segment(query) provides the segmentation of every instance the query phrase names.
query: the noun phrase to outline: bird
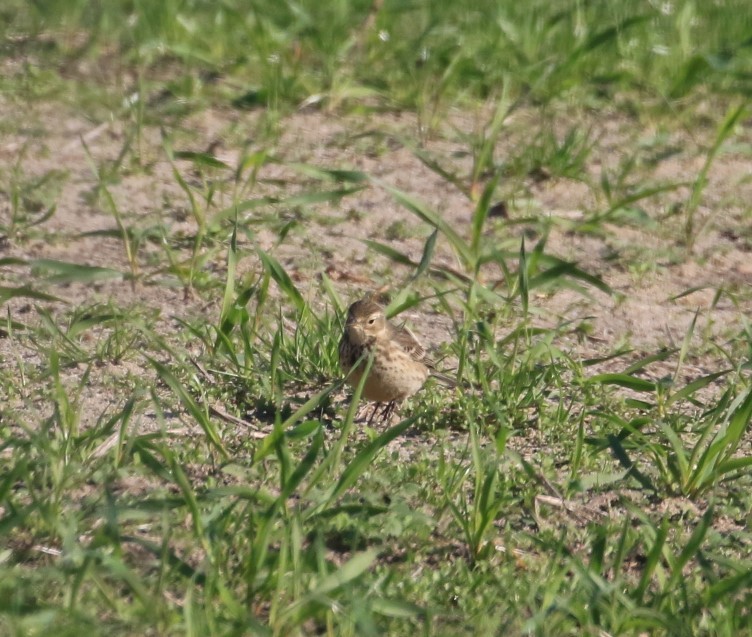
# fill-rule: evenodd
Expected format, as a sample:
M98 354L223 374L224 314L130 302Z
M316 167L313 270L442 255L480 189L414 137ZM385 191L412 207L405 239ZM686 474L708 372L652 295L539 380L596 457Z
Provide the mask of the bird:
M358 386L368 366L369 357L373 359L362 389L362 396L376 404L368 424L372 421L380 405L385 405L382 410L382 419L386 420L391 416L397 405L420 390L429 376L433 376L446 386L452 387L456 385L451 378L434 370L425 350L411 331L405 326L398 326L388 321L383 308L367 295L349 306L343 334L339 346L339 362L348 384L354 388Z

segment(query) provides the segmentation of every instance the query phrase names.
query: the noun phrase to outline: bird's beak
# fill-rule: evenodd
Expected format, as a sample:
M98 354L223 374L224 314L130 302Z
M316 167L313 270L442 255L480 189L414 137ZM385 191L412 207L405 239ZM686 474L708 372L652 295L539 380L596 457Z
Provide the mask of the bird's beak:
M354 321L348 321L345 326L347 332L349 337L354 340L359 340L361 336L362 332L362 327Z

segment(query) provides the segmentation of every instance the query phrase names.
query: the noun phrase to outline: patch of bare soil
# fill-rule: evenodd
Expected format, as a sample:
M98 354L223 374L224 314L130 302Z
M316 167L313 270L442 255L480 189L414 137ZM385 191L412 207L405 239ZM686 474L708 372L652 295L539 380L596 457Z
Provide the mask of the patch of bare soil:
M634 122L602 114L582 124L592 130L595 145L582 180L531 177L505 201L511 220L534 216L553 220L546 250L602 278L616 293L613 297L593 289L589 296L566 290L532 298L543 325L568 320L589 325L585 335L565 337L562 345L576 357L589 358L611 353L619 345L629 345L639 352L651 352L663 346L680 346L696 315L695 341L723 344L740 331L743 317L752 311L749 290L752 279L752 238L749 232L752 166L748 158L729 152L716 159L697 215L699 227L707 221L690 256L679 243L683 218L666 212L688 195L687 187L641 203L655 220L649 227L604 223L589 234L570 232L570 225L607 206L586 182L597 184L602 172L620 164L639 137L650 137L650 131L633 132ZM468 235L473 205L461 192L418 160L414 153L394 141L394 135L414 136L417 126L413 116L377 115L343 118L319 112L302 112L283 119L281 137L270 149L255 141L259 114L226 110L208 110L183 121L173 143L176 150L207 151L234 167L245 149L268 150L283 162L264 165L251 196L288 196L305 189L302 176L289 166L294 161L329 168L361 170L412 195L437 210L460 234ZM21 105L8 101L0 104L7 121L18 121L17 130L0 141L0 171L5 192L0 195L0 218L8 225L12 207L7 187L16 163L27 181L60 170L65 174L52 217L25 236L7 237L0 245L0 259L50 259L129 271L122 239L93 232L117 230L116 220L95 195L98 186L82 138L98 166L117 160L128 133L123 123L95 124L57 104ZM273 253L294 278L305 298L317 302L321 272L326 272L347 299L407 277L410 272L369 251L361 240L373 238L419 261L428 230L381 188L372 186L343 199L340 205L317 204L278 246L278 233L263 223L252 226L258 246ZM185 192L178 186L156 127L145 127L139 140L141 167L121 171L108 187L127 225L142 229L163 226L167 235L194 236L196 227ZM173 317L202 317L215 321L221 298L203 299L155 275L134 286L123 280L48 287L47 292L65 299L71 308L111 300L121 307L140 307L159 313L158 330L167 335L181 329ZM703 139L712 140L712 130L691 135L674 134L675 153L642 171L654 180L692 181L703 162ZM473 125L457 113L442 136L426 142L423 149L451 170L465 175L471 166L466 147L454 140L453 128ZM497 147L497 160L514 156L525 141L525 125L535 114L521 111L510 118L510 133ZM436 344L449 338L450 318L434 314L431 321L417 323L417 310L406 317L425 341ZM166 260L158 242L143 241L137 254L141 272L149 272L149 263ZM6 265L0 271L3 286L31 284L26 267ZM683 372L689 377L710 373L718 362L708 347L708 356L695 357ZM491 222L486 231L489 241L505 242L512 232L522 234L521 226ZM111 396L92 391L84 399L92 418L105 411ZM28 321L28 299L14 299L5 304L13 320ZM28 355L0 338L0 356L8 366ZM447 244L440 242L434 259L443 266L459 267ZM201 177L188 161L175 163L188 183L201 186ZM260 269L255 257L245 257L240 272ZM293 209L277 211L281 222L300 214ZM230 195L217 194L217 210L231 203ZM221 270L225 256L221 254L205 268ZM186 259L190 249L189 240L180 258ZM132 368L129 373L152 373Z

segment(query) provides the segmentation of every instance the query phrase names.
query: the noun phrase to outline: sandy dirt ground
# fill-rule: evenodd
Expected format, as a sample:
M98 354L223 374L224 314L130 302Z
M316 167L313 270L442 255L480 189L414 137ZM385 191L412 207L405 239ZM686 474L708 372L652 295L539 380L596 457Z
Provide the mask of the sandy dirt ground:
M681 243L683 219L681 207L690 194L688 185L638 203L654 222L648 226L602 221L592 233L573 231L582 221L609 207L595 187L603 170L613 170L643 142L641 174L654 183L691 182L699 172L714 130L666 134L615 115L600 113L579 124L591 131L592 149L581 179L531 177L522 183L500 183L499 194L508 209L508 220L489 220L485 240L519 250L519 237L526 232L529 248L538 240L532 221L551 220L546 251L602 278L614 291L612 296L590 287L588 296L572 290L534 294L531 302L540 325L587 324L587 330L564 335L558 345L578 359L606 355L623 346L635 349L635 357L665 347L680 347L694 317L698 316L694 339L698 349L682 373L688 379L715 371L721 358L712 344L723 346L741 331L752 307L752 214L752 162L732 145L715 160L697 214L698 239L690 255ZM23 105L9 101L0 104L7 122L19 122L0 138L0 219L7 225L12 213L9 185L15 170L26 182L51 174L59 176L54 215L22 236L5 236L0 244L2 286L33 284L28 267L10 260L50 259L129 271L123 243L118 237L91 233L116 230L116 220L95 194L97 183L91 160L100 166L117 159L129 130L120 122L97 124L59 104ZM257 135L260 113L211 109L182 121L173 143L175 150L207 152L234 167L245 150L267 150L282 161L262 166L257 184L247 197L278 196L336 187L335 183L312 182L290 168L292 162L364 172L406 192L439 212L462 235L469 235L473 203L459 190L428 168L397 140L415 136L417 125L412 116L380 115L340 117L320 112L299 112L281 121L282 136L270 147ZM257 246L274 254L291 275L305 298L318 303L321 272L327 273L347 301L381 286L404 280L411 272L368 250L362 239L380 241L418 261L430 229L379 187L371 185L335 204L321 203L301 211L279 207L262 212L282 221L300 219L280 245L274 224L253 222L255 213L247 213ZM143 241L136 256L143 278L135 287L128 280L100 281L88 284L45 285L44 291L67 300L68 308L111 300L122 308L136 307L159 313L158 330L169 336L181 328L174 317L215 321L222 295L191 294L149 268L164 257L158 241ZM124 170L108 187L127 224L140 229L163 225L170 235L191 237L196 229L186 195L176 181L156 126L144 126L137 142L143 169ZM458 133L477 126L468 115L453 112L443 128L426 138L422 149L457 174L468 174L472 161ZM449 338L451 322L428 303L408 311L407 319L426 343L437 344ZM494 156L502 162L526 142L525 125L536 113L513 112ZM17 298L4 304L12 319L24 322L34 320L33 303L60 310L60 304ZM34 364L34 349L19 351L17 340L0 339L0 353L5 365ZM113 396L93 386L86 411L99 415ZM651 163L648 141L667 134L671 153ZM438 244L434 263L457 268L459 263L444 240ZM130 359L101 371L116 374L142 374L139 361ZM191 163L177 160L176 166L188 183L201 187L201 177ZM240 274L261 269L257 258L250 250L239 266ZM669 374L676 362L651 366L649 375ZM204 268L223 269L225 252L220 251ZM748 127L733 140L737 148L752 138ZM231 197L218 193L215 211ZM490 268L483 275L492 281L501 275ZM421 311L433 319L419 321Z

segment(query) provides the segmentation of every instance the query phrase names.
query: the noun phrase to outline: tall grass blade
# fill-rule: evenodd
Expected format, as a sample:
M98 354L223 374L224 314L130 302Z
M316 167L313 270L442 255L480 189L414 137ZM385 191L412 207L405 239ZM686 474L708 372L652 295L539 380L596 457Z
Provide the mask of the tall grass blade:
M502 128L513 107L513 103L510 97L512 82L510 76L505 76L501 82L502 93L497 103L488 131L484 131L480 148L474 159L472 178L473 187L477 183L485 171L493 170L493 157ZM487 188L483 195L487 194Z
M686 205L685 216L685 242L690 252L700 231L695 227L695 216L708 181L708 174L724 142L730 137L740 120L745 116L747 109L747 102L742 102L734 108L730 108L718 129L713 145L707 154L703 165L692 186L692 190ZM709 222L713 217L712 215L705 223Z
M639 378L628 374L610 373L604 373L591 376L586 381L590 383L596 383L606 385L615 385L639 392L647 392L654 393L657 389L657 383Z
M470 247L460 235L439 215L414 198L376 178L370 178L373 183L391 194L393 198L423 221L437 229L443 234L457 254L466 268L473 270L475 259Z
M660 525L655 531L655 535L652 546L647 554L646 559L639 582L633 594L634 599L639 602L642 602L647 591L653 576L660 563L666 541L667 540L670 527L667 519L663 518Z
M220 436L215 426L211 421L207 409L199 406L193 397L171 371L163 364L148 356L145 356L154 368L161 379L175 394L191 416L201 428L211 444L216 447L225 458L229 458L229 455L223 444Z
M289 498L314 465L321 449L323 445L323 436L320 423L315 423L318 425L315 432L312 443L308 450L295 469L284 483L279 498L280 504Z
M529 298L528 271L525 247L524 235L521 240L519 258L518 279L519 293L522 306L523 315L526 319L528 315Z
M375 549L370 549L356 554L351 558L337 570L321 579L312 586L311 591L311 596L320 596L331 592L347 584L353 580L358 578L369 569L376 559L379 553Z
M696 557L708 532L712 526L714 515L714 507L710 505L693 531L689 539L684 544L682 549L678 556L671 565L671 575L667 584L669 590L673 589L685 575L684 569L691 559Z
M365 446L347 466L326 499L329 503L337 498L355 483L371 464L378 453L384 449L389 443L404 433L420 416L416 414L404 420L387 430Z
M234 223L227 254L227 265L225 286L220 316L220 324L224 323L233 305L235 294L235 275L238 258L237 251L237 225Z
M361 242L376 252L385 256L396 263L411 267L415 267L419 264L417 264L405 254L385 244L375 241L367 239L361 239Z
M113 269L94 266L84 265L47 259L36 259L29 262L33 270L49 271L54 273L44 278L48 282L57 284L74 283L87 283L105 280L121 280L126 276L121 272Z
M497 173L486 185L481 196L476 204L471 223L471 241L470 250L474 255L478 255L480 250L483 230L491 205L492 198L495 192L499 181L500 175Z
M44 301L67 303L65 300L50 294L38 291L27 285L16 287L0 286L0 305L11 299L18 298L29 298Z
M586 272L572 263L562 262L554 266L531 278L528 285L529 289L537 289L551 283L561 282L562 277L567 277L583 281L609 295L613 294L613 291L601 278Z
M266 271L293 304L298 312L302 313L305 307L305 301L287 273L275 258L270 255L259 248L257 251Z
M430 266L434 251L438 234L438 229L435 229L429 236L425 243L421 259L415 272L411 278L412 281L417 280Z

